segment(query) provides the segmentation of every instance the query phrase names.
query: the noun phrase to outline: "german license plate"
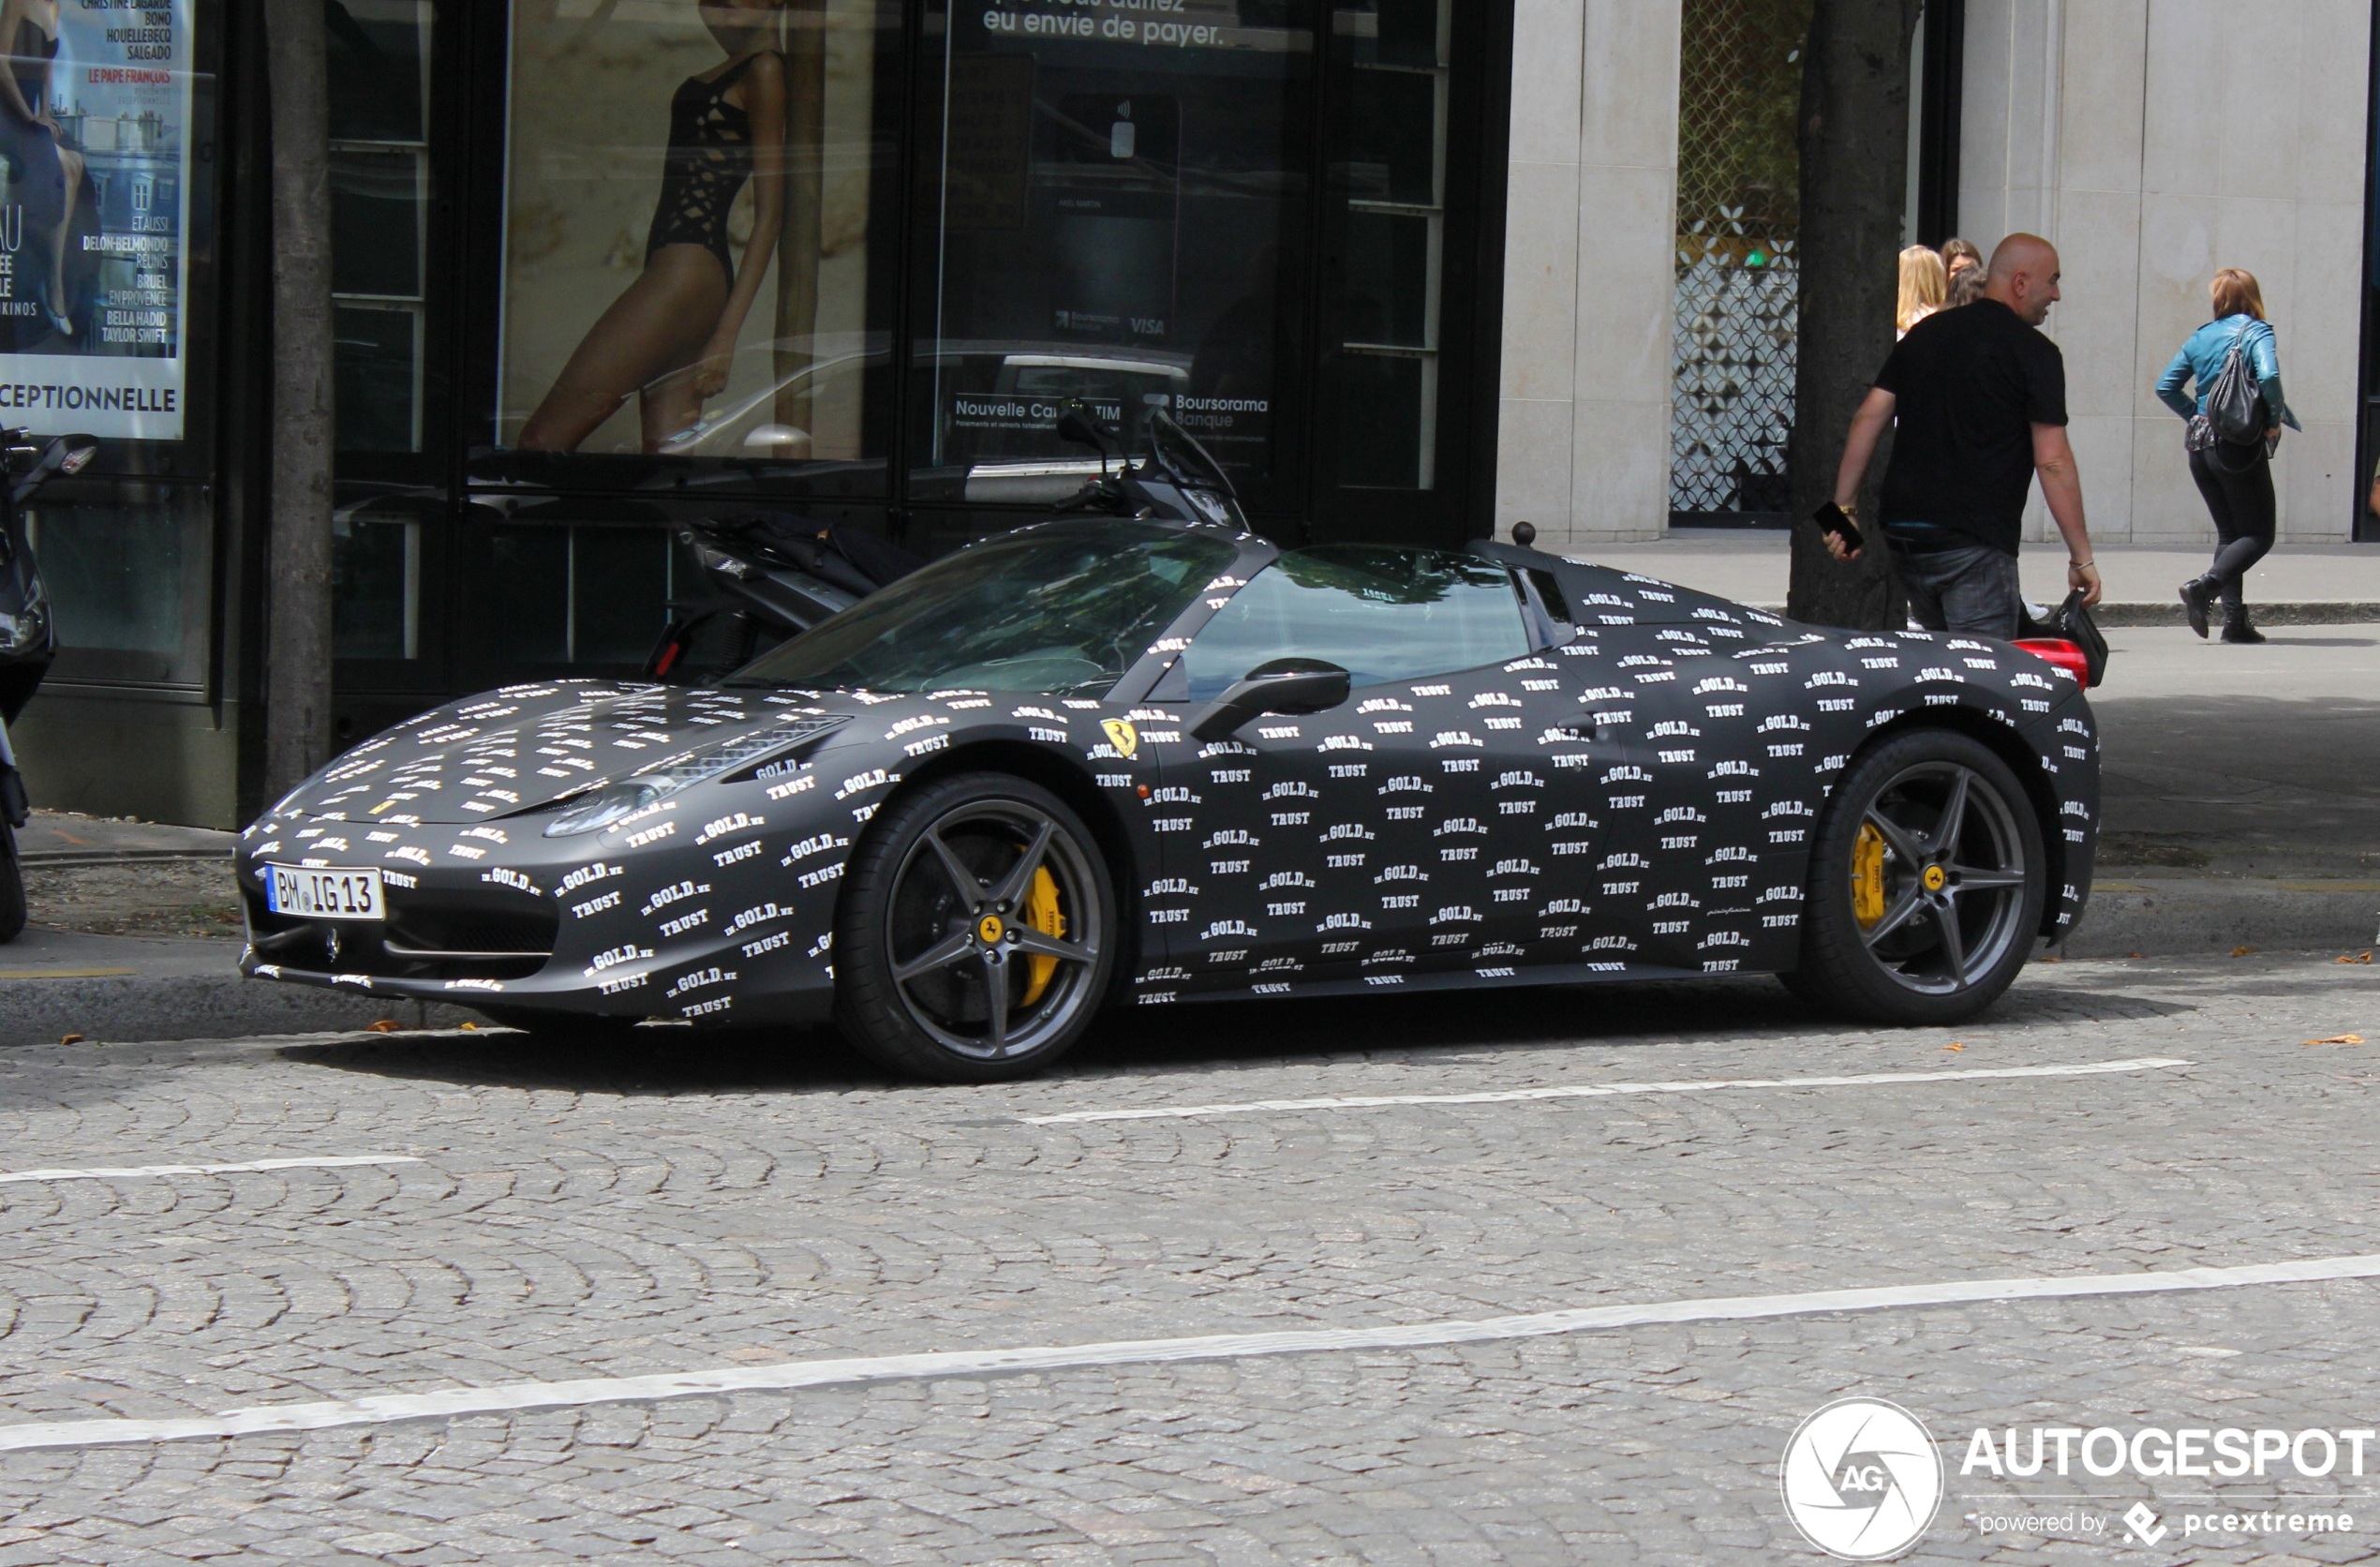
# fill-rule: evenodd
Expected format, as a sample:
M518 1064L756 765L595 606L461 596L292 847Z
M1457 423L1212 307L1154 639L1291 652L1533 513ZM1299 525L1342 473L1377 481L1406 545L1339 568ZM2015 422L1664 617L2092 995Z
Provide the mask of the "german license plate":
M386 913L380 871L373 869L349 870L323 869L269 864L268 906L273 913L302 918L327 920L383 920Z

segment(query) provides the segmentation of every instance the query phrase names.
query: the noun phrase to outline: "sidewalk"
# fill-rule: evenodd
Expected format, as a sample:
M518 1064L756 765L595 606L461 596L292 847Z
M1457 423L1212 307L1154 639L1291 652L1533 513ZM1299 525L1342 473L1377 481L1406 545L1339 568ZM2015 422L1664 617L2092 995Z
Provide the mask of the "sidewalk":
M35 927L0 949L0 1047L56 1042L72 1034L99 1043L357 1030L385 1019L410 1027L449 1027L476 1016L460 1008L435 1004L395 1003L302 987L246 980L235 967L238 942L90 934Z
M227 862L238 839L232 832L82 815L76 813L36 811L25 828L17 834L21 856L27 864L57 867L179 861Z
M101 1042L273 1035L358 1029L385 1019L409 1026L451 1026L474 1016L457 1007L389 1002L301 987L246 980L235 970L242 933L230 865L234 833L37 810L20 836L33 924L16 942L0 947L0 1046L55 1042L72 1033Z
M1788 582L1789 535L1781 530L1701 529L1680 530L1659 542L1587 545L1569 552L1572 557L1667 580L1750 604L1781 611ZM2269 625L2380 622L2380 545L2283 545L2254 568L2248 580L2249 601L2257 622ZM2208 548L2110 544L2095 549L2106 596L2097 618L2103 626L2183 624L2178 586L2206 570L2211 553ZM2066 595L2063 545L2053 543L2027 545L2019 558L2025 591L2034 602L2055 604Z

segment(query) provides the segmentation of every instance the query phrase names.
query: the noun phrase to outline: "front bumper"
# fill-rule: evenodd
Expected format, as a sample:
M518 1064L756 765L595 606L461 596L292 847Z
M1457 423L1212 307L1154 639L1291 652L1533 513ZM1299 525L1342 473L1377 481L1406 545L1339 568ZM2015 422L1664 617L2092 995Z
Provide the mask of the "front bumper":
M830 948L835 882L805 889L780 863L782 854L732 847L751 841L742 832L677 846L692 830L639 851L602 835L552 841L508 824L383 824L279 817L252 828L236 861L249 939L241 968L252 977L374 996L596 1017L687 1021L706 1025L811 1022L831 1013L834 994ZM386 918L374 921L331 921L275 915L265 908L261 867L301 860L308 864L379 866L384 879Z
M535 975L525 979L414 978L308 969L268 961L250 947L241 957L240 971L247 977L379 997L590 1017L668 1018L676 1015L632 1001L626 1005L572 971L562 976ZM812 982L767 987L738 983L733 1013L718 1015L717 1023L739 1026L811 1024L826 1021L833 1012L834 992L831 980L822 978Z

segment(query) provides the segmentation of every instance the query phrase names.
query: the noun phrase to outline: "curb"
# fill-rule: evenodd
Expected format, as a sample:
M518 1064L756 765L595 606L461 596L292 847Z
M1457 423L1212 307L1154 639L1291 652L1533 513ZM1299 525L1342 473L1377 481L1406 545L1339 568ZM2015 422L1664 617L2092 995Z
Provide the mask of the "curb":
M0 1047L57 1043L69 1033L97 1043L215 1038L361 1030L386 1019L409 1029L451 1027L483 1019L466 1008L446 1004L383 1000L227 976L54 978L0 981Z
M2380 622L2380 604L2340 602L2307 602L2263 604L2251 602L2247 606L2253 622L2262 625L2328 625ZM2104 627L2184 626L2187 619L2178 597L2169 602L2101 604L2092 613L2096 622ZM2221 605L2215 605L2214 620L2221 624Z
M2328 625L2380 623L2380 603L2328 602L2249 603L2251 619L2257 625ZM2187 619L2178 598L2171 602L2139 603L2104 603L2092 611L2094 622L2103 628L2184 626ZM1781 617L1786 612L1783 603L1762 603L1748 605Z

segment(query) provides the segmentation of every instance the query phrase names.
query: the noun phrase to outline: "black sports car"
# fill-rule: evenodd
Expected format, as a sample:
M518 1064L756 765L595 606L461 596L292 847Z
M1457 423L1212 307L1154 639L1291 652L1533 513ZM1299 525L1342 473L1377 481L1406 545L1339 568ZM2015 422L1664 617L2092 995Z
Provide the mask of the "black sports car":
M2004 991L2035 942L2069 932L2084 909L2096 839L2098 742L2076 673L2044 653L1974 637L1823 632L1641 576L1485 542L1463 553L1370 545L1281 548L1225 529L1123 521L1040 524L974 545L876 594L709 689L571 681L511 687L430 711L353 749L246 829L239 855L254 975L393 996L457 1000L522 1027L835 1022L865 1052L906 1072L958 1081L1020 1076L1059 1057L1104 1005L1766 972L1833 1009L1883 1022L1946 1022L1969 1017Z

